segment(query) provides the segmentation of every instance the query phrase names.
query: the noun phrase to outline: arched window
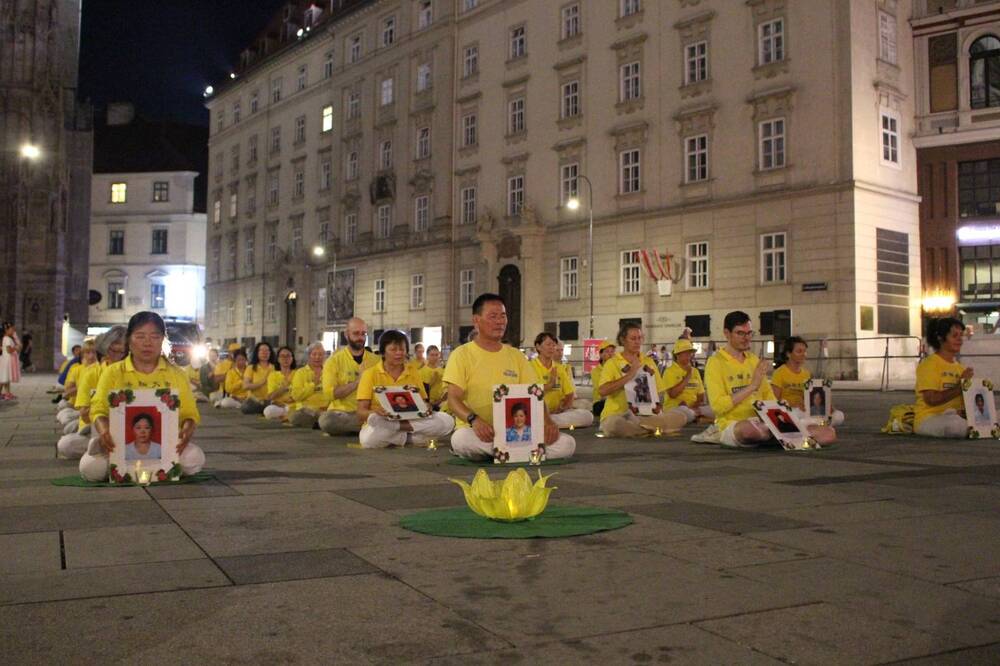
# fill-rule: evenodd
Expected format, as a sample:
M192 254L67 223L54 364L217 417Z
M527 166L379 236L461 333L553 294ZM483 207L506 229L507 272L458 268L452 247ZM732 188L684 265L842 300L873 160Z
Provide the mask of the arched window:
M970 49L970 100L971 108L975 109L991 107L1000 107L1000 39L993 35L985 35L975 40Z

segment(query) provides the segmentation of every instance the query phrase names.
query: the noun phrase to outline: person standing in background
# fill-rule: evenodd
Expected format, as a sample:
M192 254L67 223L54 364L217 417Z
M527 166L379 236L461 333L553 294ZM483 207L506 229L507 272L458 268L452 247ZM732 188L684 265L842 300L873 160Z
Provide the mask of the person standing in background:
M33 337L30 333L26 333L23 337L21 343L20 360L22 372L34 372L35 368L31 359L32 347L32 341Z
M11 385L20 381L20 362L19 353L21 348L17 338L14 324L10 322L3 322L3 336L0 342L0 382L0 400L12 400L16 398L11 391Z

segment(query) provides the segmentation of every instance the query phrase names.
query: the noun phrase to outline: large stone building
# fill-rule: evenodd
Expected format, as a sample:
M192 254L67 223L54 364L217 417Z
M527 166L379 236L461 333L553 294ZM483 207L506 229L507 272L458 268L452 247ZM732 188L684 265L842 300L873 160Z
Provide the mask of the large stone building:
M0 209L0 319L12 319L22 336L27 333L33 334L34 362L39 369L52 368L61 358L72 330L83 331L87 318L87 260L92 136L90 111L76 102L80 12L80 0L5 0L0 3Z
M293 3L268 29L232 82L212 95L211 173L216 215L209 233L209 328L220 338L275 336L305 342L337 328L349 312L365 317L374 329L439 327L446 344L460 341L474 295L496 289L510 301L510 341L523 343L547 327L572 344L590 335L589 213L593 215L594 333L612 337L622 320L640 319L650 340L670 341L688 324L700 340L721 339L723 313L738 307L751 313L764 336L794 334L831 340L831 357L874 354L859 338L919 333L920 269L916 157L912 142L914 110L911 4L908 0L846 0L834 3L801 3L782 0L619 0L601 3L528 0L381 1L312 5L305 16ZM667 296L644 270L643 250L671 258L675 278ZM879 376L883 359L832 363L825 371L834 376ZM324 241L331 251L315 259L308 248ZM384 141L391 141L391 161L382 163ZM566 203L576 195L583 203L575 212Z
M93 330L127 322L135 312L153 310L167 319L203 324L204 316L205 253L206 247L205 174L207 170L207 129L170 122L150 122L134 117L130 105L110 105L107 122L95 129L95 153L92 192L90 247L90 325Z

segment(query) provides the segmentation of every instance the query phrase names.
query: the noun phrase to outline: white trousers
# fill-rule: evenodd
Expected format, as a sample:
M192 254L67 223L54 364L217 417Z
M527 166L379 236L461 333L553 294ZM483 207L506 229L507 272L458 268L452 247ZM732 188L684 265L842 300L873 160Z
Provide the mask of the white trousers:
M67 459L80 459L88 449L91 438L87 435L79 432L65 435L58 440L57 445L57 449L60 456Z
M374 413L369 415L367 422L360 430L359 439L363 448L384 448L390 446L405 446L408 432L401 430L401 422L388 419ZM413 440L417 443L425 443L429 440L447 437L454 429L455 423L453 417L441 412L435 412L430 416L425 418L410 420L409 422L413 430Z
M287 407L272 404L265 407L263 412L264 417L270 420L281 420L287 413Z
M219 408L230 409L240 409L242 406L242 402L233 398L228 395L215 403L215 407Z
M493 458L493 442L482 442L471 427L461 427L456 429L451 438L451 446L454 453L460 457L472 460L489 460ZM575 439L568 434L561 432L557 440L551 444L545 445L545 454L547 459L567 458L573 455L576 444Z
M914 430L915 434L929 437L958 439L967 437L968 431L968 424L966 419L957 414L956 410L949 410L941 414L928 417L922 420Z
M57 403L57 410L62 410L74 407L71 402L64 398Z
M700 417L704 417L714 419L715 415L713 411L709 405L705 404L695 408L691 408L685 405L679 405L667 411L668 414L673 413L680 414L684 416L688 424L692 423Z
M67 408L59 411L56 416L56 421L64 426L67 424L79 419L79 412L72 408Z
M99 482L107 480L109 468L109 457L101 448L99 438L94 437L89 443L87 450L83 455L80 461L79 468L81 476L86 480L92 482ZM205 453L196 445L190 442L179 458L182 474L188 476L198 473L203 468L205 461Z
M795 408L793 411L800 421L808 425L817 425L820 419L810 416L803 410ZM834 409L831 413L830 421L827 425L834 427L840 426L845 421L845 416L842 411Z
M572 408L559 413L550 414L551 419L559 428L578 427L587 427L592 425L594 417L590 410Z

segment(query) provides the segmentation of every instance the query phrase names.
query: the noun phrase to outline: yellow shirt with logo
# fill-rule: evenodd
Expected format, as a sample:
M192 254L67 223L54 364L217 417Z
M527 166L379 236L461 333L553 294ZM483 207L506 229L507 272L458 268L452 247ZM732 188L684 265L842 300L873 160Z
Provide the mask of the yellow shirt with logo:
M631 363L619 352L604 362L600 375L601 386L621 379L626 373ZM610 417L629 412L629 405L624 387L604 397L605 403L600 417L602 421ZM655 361L650 357L640 353L640 363L648 369L648 373L654 380L657 397L664 391L663 379L659 372ZM595 396L600 396L599 390Z
M309 365L296 369L292 377L290 394L294 410L306 408L316 412L325 410L330 402L322 389L322 378L317 382L314 371Z
M379 361L376 365L365 370L360 377L357 392L357 400L366 400L370 401L374 399L374 388L382 386L412 386L418 389L421 396L426 400L428 396L425 390L418 370L409 365L405 365L400 375L394 379L385 369L383 361Z
M765 377L756 391L737 405L733 405L732 394L750 386L755 369L761 361L756 355L746 351L743 362L738 361L724 349L719 349L707 360L704 381L710 406L716 415L716 425L721 431L733 423L757 416L752 404L758 400L776 400L769 381Z
M537 375L527 358L518 350L506 345L494 352L485 350L473 341L462 345L455 349L450 356L444 374L443 381L464 391L463 402L480 418L492 426L493 422L493 391L495 386L501 384L531 384L537 382ZM468 427L468 423L456 419L456 427Z
M812 377L811 372L803 366L797 374L786 364L782 364L773 374L771 380L772 387L781 388L781 400L788 403L790 407L802 410L806 409L804 397L805 385Z
M425 365L419 369L420 378L428 391L430 401L434 404L440 403L445 398L445 386L443 381L444 369L440 367L433 368L428 365Z
M558 410L564 399L575 394L575 388L567 366L565 364L553 362L552 368L545 367L540 358L536 357L531 362L540 383L544 386L548 381L552 372L557 373L554 385L545 391L544 398L545 403L550 413Z
M322 387L323 392L330 402L328 407L329 411L356 412L357 406L356 391L338 399L333 397L333 392L336 387L358 381L361 373L378 362L379 357L366 349L360 364L354 360L349 347L345 346L341 348L327 359L324 365Z
M692 366L690 376L687 380L686 386L675 398L671 398L668 391L685 379L686 370L675 362L666 368L663 374L664 394L664 409L671 409L682 404L690 406L695 404L699 396L706 393L700 372L696 367Z
M948 410L960 410L964 408L963 396L961 394L942 404L935 406L927 405L923 397L922 391L941 391L950 389L961 385L961 375L965 370L964 366L957 362L948 362L937 353L933 353L918 364L916 372L916 402L914 418L914 429L926 418L941 414Z
M200 417L190 385L184 372L160 356L156 368L149 374L136 371L130 355L122 361L112 364L101 371L96 391L91 401L91 420L108 416L110 411L109 394L124 389L149 389L168 388L178 395L179 401L179 426L189 419L199 424Z
M275 368L268 376L266 391L266 396L269 396L283 387L290 389L291 380L296 371L292 370L287 379L279 369ZM290 390L287 390L277 397L271 400L271 404L282 406L287 406L293 402Z
M225 376L224 387L225 392L231 397L237 400L245 400L249 395L249 391L243 387L243 373L234 365Z
M78 411L90 406L94 394L96 390L102 369L107 366L102 363L96 362L92 364L84 367L79 376L79 382L77 388L77 392L74 403L74 406ZM86 421L82 415L78 421L78 430L82 429L91 422L89 416Z
M248 365L243 375L243 380L253 384L264 383L258 389L248 390L248 395L257 400L266 400L269 392L267 383L267 379L274 370L274 366L269 365L258 364L255 370L254 365Z

